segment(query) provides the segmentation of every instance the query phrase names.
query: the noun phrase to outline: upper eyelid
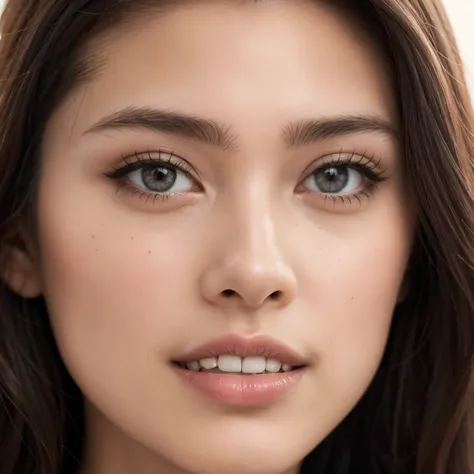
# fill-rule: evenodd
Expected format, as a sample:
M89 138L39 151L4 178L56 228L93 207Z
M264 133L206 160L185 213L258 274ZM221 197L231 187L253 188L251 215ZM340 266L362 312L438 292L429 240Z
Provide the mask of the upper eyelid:
M339 164L349 166L352 164L353 166L360 165L360 167L368 168L375 173L385 177L386 170L381 165L382 159L376 157L376 155L371 155L367 153L348 152L341 150L339 152L333 153L327 153L311 162L304 170L302 174L305 176L309 175L317 170L326 166L335 165ZM354 160L353 157L358 157L359 159ZM351 157L342 159L341 157Z
M169 150L155 150L151 151L135 152L131 155L122 156L123 161L128 164L151 164L156 163L158 166L160 163L169 164L178 168L183 172L188 173L193 172L200 179L200 175L196 168L184 158ZM160 159L161 154L170 156L170 160L166 160ZM145 160L141 158L145 156Z
M326 153L322 156L314 160L303 170L302 175L306 177L322 167L340 163L342 165L359 164L361 167L370 169L375 173L381 176L385 175L385 171L380 165L382 159L375 159L375 155L370 155L366 152L362 153L358 153L354 151L345 151L342 149L334 153ZM126 166L119 166L114 169L119 170L128 165L137 165L138 168L141 162L144 166L147 164L160 163L169 164L176 167L181 171L185 173L194 173L198 179L202 181L202 178L196 168L188 161L171 150L162 149L136 152L130 155L122 155L122 159ZM167 161L159 158L163 155L167 155L171 158ZM352 159L357 156L357 159Z

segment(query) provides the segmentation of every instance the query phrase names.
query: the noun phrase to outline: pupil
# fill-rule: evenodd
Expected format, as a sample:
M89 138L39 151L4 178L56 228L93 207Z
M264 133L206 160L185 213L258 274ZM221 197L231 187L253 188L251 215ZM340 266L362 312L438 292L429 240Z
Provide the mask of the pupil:
M163 166L155 167L146 168L142 170L142 179L147 188L155 192L164 192L168 191L175 184L177 172L174 169Z
M315 174L315 180L319 190L324 193L338 193L342 191L346 186L348 182L349 178L349 173L347 167L333 167L335 166L320 170Z

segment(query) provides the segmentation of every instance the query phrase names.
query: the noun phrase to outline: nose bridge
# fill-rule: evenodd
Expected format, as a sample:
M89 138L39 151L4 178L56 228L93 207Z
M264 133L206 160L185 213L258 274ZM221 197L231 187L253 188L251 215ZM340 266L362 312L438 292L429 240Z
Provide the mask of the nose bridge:
M273 272L272 268L276 266L282 257L282 250L279 246L277 227L277 221L276 204L272 199L270 191L266 189L261 181L248 189L232 206L232 216L228 224L228 240L227 245L230 252L227 258L235 259L234 264L243 272Z
M271 272L274 266L278 264L282 256L283 249L280 248L277 234L275 217L272 214L271 208L262 202L256 202L249 211L246 216L242 216L240 229L235 230L236 241L234 243L244 271L247 266L256 271L267 272Z
M268 301L276 301L287 304L294 296L296 289L296 280L291 268L285 257L285 251L280 244L276 206L268 192L257 185L252 191L245 193L228 208L219 231L219 241L215 249L217 258L208 272L205 293L208 299L225 304L237 301L245 306L257 307Z

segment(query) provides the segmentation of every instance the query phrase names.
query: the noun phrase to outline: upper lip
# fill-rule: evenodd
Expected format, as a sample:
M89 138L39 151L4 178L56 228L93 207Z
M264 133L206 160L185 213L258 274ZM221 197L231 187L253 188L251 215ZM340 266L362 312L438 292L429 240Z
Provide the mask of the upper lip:
M212 357L217 357L221 355L233 355L241 357L258 356L277 360L282 363L297 367L308 365L308 361L296 351L284 344L276 340L266 336L256 336L249 338L233 334L217 338L209 341L173 359L174 362L190 362Z

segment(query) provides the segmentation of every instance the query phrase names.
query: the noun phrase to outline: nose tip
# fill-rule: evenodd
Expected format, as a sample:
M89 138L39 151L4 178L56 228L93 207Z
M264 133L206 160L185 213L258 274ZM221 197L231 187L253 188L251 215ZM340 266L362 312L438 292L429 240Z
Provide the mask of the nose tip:
M275 262L268 264L266 268L253 268L240 260L240 264L225 268L217 269L208 276L204 283L203 292L206 299L214 304L229 306L230 305L238 305L255 309L267 304L271 304L279 306L285 306L294 298L296 291L296 282L293 274L289 268Z
M232 212L228 212L218 227L220 231L213 234L214 244L212 248L212 255L204 268L200 279L204 298L213 304L227 307L257 309L263 305L282 306L289 304L297 294L297 279L291 264L291 241L288 237L288 222L277 222L272 213L271 199L263 193L261 185L254 185L245 196L249 199L243 204L239 201L238 205ZM254 190L259 190L256 196Z

